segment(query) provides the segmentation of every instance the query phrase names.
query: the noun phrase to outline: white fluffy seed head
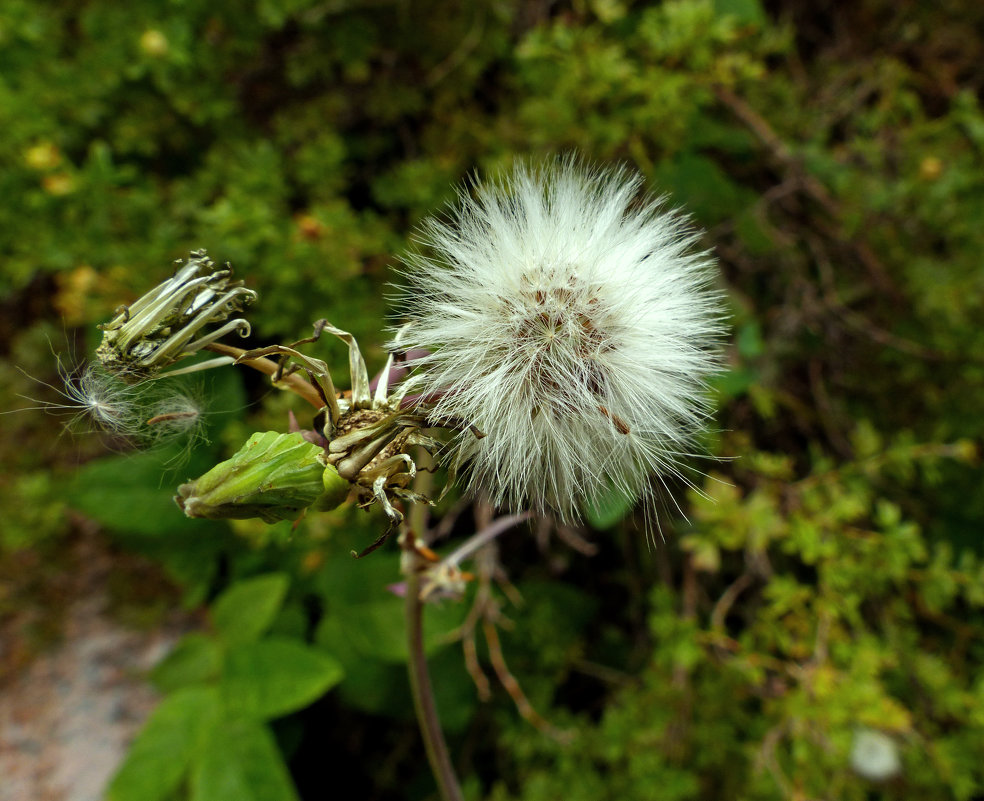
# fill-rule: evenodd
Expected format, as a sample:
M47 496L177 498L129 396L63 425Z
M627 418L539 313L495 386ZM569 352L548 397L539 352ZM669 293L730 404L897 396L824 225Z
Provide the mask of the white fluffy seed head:
M584 506L614 492L633 498L647 494L652 478L678 472L680 459L708 414L704 379L717 368L717 347L723 332L722 297L711 287L715 274L713 258L692 248L699 235L680 214L665 209L662 201L641 194L642 178L623 169L591 169L569 158L535 168L520 166L507 177L464 190L444 218L424 223L420 249L409 256L401 309L413 322L400 347L428 349L416 372L434 419L451 418L472 424L486 436L461 433L452 444L452 462L463 470L470 490L484 492L499 506L553 511L567 521L578 517Z

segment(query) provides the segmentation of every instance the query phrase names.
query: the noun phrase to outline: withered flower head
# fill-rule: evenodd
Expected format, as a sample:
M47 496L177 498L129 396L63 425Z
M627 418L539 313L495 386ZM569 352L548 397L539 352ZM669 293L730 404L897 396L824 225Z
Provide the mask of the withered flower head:
M181 262L175 274L128 306L121 306L113 320L100 326L105 334L96 354L105 369L132 383L151 378L180 359L191 355L233 330L245 337L250 333L250 324L243 317L229 320L216 329L205 331L207 326L221 323L256 299L256 293L244 287L241 281L231 281L231 268L217 270L203 249L191 253L187 261Z

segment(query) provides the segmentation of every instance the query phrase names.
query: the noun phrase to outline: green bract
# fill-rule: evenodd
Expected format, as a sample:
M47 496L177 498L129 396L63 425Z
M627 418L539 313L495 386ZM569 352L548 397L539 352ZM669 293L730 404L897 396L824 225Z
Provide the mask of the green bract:
M189 517L221 519L244 519L257 517L269 523L296 519L303 511L317 502L321 509L332 508L343 502L348 491L348 482L338 476L333 467L325 467L320 459L323 449L305 440L300 433L261 432L252 435L242 449L231 458L217 465L198 479L180 486L175 500Z

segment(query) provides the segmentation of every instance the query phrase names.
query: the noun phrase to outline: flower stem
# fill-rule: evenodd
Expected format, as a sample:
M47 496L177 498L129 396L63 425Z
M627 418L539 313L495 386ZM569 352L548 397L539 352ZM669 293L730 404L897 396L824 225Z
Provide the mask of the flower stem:
M423 624L423 605L419 598L419 575L412 567L407 573L405 608L409 653L408 669L415 710L428 758L442 801L463 801L461 790L452 765L437 712L424 649Z
M281 377L281 381L288 389L301 397L318 410L323 406L323 402L312 385L303 379L300 375L295 373ZM276 362L265 358L258 358L244 361L240 363L272 377L277 373L279 366ZM246 353L244 349L222 343L214 342L202 347L204 349L236 359Z

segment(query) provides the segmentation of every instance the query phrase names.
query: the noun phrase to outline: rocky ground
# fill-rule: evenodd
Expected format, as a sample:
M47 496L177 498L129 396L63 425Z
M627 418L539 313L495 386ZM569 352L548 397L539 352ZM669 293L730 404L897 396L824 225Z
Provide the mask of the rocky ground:
M170 614L162 625L139 629L124 626L113 610L107 581L118 568L111 554L90 536L77 547L86 552L76 562L80 570L70 581L72 592L61 611L61 634L56 643L25 666L0 688L0 801L101 801L106 784L125 754L128 745L156 703L156 695L143 678L145 672L165 654L188 622Z

